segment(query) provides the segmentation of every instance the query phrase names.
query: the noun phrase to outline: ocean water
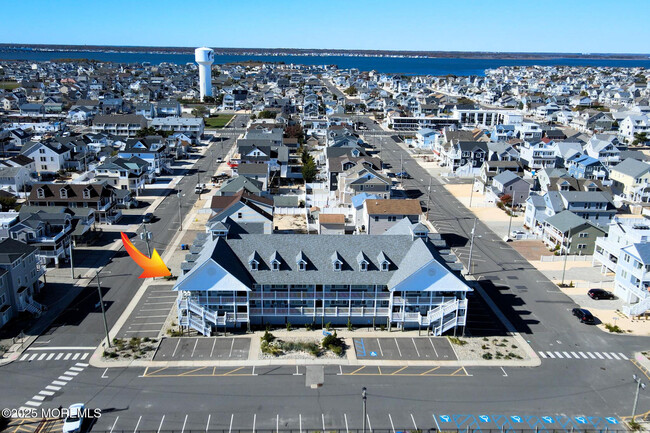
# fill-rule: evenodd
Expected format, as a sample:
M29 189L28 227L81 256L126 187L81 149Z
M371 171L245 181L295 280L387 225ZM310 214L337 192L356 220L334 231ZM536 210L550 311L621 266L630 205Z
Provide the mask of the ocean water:
M340 69L357 68L363 71L375 70L380 73L397 73L411 75L444 75L451 74L460 76L475 75L484 76L484 70L501 66L524 66L537 65L550 66L555 65L617 67L639 67L650 68L650 58L634 60L556 58L558 59L486 59L464 58L412 58L337 56L241 55L215 55L215 63L219 64L244 61L281 62L288 64L321 65L337 65ZM164 62L182 64L195 61L192 54L161 54L85 51L42 51L20 50L0 50L0 60L21 60L44 61L65 58L77 59L81 58L122 63L130 63L149 62L154 65Z

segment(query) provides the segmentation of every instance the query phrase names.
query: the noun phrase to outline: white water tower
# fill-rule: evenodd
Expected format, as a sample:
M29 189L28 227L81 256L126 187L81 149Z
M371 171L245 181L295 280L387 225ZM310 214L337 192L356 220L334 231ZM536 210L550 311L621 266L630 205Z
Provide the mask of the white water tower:
M212 96L211 77L211 66L214 61L214 51L209 48L203 47L195 49L195 60L198 65L199 71L199 75L200 95L202 102L206 96Z

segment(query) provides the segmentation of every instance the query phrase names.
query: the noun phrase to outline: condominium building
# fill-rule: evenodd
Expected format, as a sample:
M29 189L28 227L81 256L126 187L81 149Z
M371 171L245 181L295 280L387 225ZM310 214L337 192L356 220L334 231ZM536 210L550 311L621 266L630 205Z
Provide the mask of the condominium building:
M602 272L616 272L614 293L628 304L623 306L623 312L631 316L637 316L650 310L650 242L650 220L646 218L622 219L615 218L609 226L608 235L597 239L593 259L593 264L600 263Z
M217 326L244 327L253 324L344 324L367 325L371 323L402 328L427 327L437 336L465 323L467 314L467 293L472 290L459 274L461 268L438 235L429 234L424 226L405 219L381 235L351 236L228 233L234 231L226 225L220 233L216 232L198 238L186 259L190 265L173 288L178 292L178 318L181 325L190 327L208 336Z

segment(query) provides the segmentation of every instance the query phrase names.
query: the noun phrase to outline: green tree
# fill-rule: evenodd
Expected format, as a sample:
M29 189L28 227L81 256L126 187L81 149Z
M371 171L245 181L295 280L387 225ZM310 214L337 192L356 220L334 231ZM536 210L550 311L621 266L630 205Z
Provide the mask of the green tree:
M16 205L16 198L14 197L0 197L0 209L3 211L7 211L15 209Z
M284 132L284 136L287 138L295 138L297 139L299 144L303 144L304 142L304 132L302 126L298 124L294 124L296 125L291 125L286 127Z
M206 107L202 105L198 106L196 106L192 111L192 115L196 117L204 117L207 111Z
M136 132L136 137L143 138L148 136L157 135L158 133L155 128L151 127L145 127Z
M276 117L276 113L272 111L266 110L264 110L260 112L257 117L260 119L275 119Z
M348 88L344 90L344 93L349 96L353 96L357 95L357 89L353 86L349 86Z
M648 141L647 133L645 132L641 132L639 133L635 133L634 136L634 140L632 144L635 145L642 145L647 141Z
M315 162L311 156L310 158L302 167L302 172L303 178L306 183L313 182L316 176L317 172L317 168Z

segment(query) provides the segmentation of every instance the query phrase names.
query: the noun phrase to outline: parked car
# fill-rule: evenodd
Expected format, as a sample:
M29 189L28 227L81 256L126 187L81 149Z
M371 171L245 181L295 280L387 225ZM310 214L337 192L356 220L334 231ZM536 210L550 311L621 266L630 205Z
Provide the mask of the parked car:
M577 317L580 321L581 323L590 324L595 324L595 319L594 317L589 310L581 308L574 308L572 311L573 315Z
M142 223L150 223L152 222L154 217L153 214L154 213L147 213L143 215Z
M593 299L615 299L615 295L611 292L601 289L590 289L588 292L588 296Z
M83 422L83 413L85 407L83 403L78 403L70 406L68 409L67 417L65 418L62 429L63 433L80 433Z
M200 194L204 191L205 187L205 185L203 184L197 184L195 187L195 193Z
M223 162L223 158L222 157L218 157L216 160L217 163L221 163Z
M396 176L397 177L401 179L410 179L411 177L406 171L402 171L397 173Z

